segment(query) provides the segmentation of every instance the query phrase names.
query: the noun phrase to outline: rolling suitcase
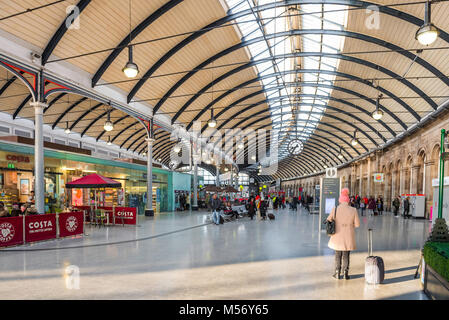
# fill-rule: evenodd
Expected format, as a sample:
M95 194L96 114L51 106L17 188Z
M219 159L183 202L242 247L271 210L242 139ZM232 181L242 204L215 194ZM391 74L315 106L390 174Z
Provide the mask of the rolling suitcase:
M382 258L377 256L373 256L372 249L372 229L368 229L368 247L369 255L365 261L365 281L369 284L381 284L384 280L385 274L385 270L384 263Z

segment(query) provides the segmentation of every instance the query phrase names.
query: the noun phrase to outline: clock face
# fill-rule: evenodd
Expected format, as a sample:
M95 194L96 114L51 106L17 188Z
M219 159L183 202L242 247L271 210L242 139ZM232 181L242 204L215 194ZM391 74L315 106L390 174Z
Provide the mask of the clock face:
M287 148L290 155L299 155L301 152L303 148L303 145L301 141L297 139L293 139L295 140L290 141Z

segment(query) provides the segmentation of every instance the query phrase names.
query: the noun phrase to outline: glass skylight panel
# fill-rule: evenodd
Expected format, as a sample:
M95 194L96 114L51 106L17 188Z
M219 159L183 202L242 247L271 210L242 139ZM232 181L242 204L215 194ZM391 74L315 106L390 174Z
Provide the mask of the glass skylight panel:
M297 6L299 11L289 10L282 0L278 0L280 7L257 11L257 7L277 0L225 0L230 8L230 14L253 8L254 13L236 19L238 26L245 40L258 38L265 39L247 46L253 60L267 59L263 62L256 64L254 68L262 78L260 82L265 90L265 97L271 101L268 102L274 130L273 134L279 134L280 138L288 137L286 132L294 132L294 126L299 129L304 129L302 139L306 140L309 135L313 133L318 121L322 117L332 92L331 88L322 87L321 85L332 85L335 81L335 76L325 71L336 71L340 60L332 57L315 55L321 53L336 54L343 47L344 37L326 34L307 33L307 30L343 30L347 19L347 11L326 11L346 9L345 5L319 4L306 4ZM299 28L306 31L300 38L300 43L297 36L280 37L276 38L272 34L289 31L291 19L284 16L298 12ZM274 57L281 57L293 54L293 48L301 44L300 52L316 54L299 58L286 57L274 60ZM316 71L311 73L292 72L298 62L302 69ZM286 138L279 148L280 154L287 156L285 145L290 141ZM301 95L295 98L297 81L304 83L300 91ZM298 106L299 112L293 122L292 105ZM280 73L280 78L270 75Z

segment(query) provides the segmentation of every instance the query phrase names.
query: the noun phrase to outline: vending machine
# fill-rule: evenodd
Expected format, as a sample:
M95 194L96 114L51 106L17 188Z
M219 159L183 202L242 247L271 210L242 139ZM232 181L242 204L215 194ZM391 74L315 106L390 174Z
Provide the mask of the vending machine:
M405 199L405 198L409 197L410 211L409 213L412 217L417 218L425 218L425 212L426 208L425 203L425 195L423 194L402 194L401 196L402 200L402 204Z

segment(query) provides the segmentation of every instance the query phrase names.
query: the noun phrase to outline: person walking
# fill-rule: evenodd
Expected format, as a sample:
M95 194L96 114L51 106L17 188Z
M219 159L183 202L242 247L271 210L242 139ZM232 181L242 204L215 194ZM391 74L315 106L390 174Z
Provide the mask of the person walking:
M374 211L376 207L376 203L373 197L371 196L368 201L368 211L367 215L374 215Z
M214 194L212 197L211 201L212 219L214 223L218 225L220 222L219 210L222 202L220 200L217 196L217 194Z
M410 204L409 197L406 197L403 203L404 211L404 219L406 219L410 218L409 212L410 210Z
M292 210L298 211L297 210L298 202L298 198L294 196L293 195L292 206Z
M360 226L360 221L357 213L357 209L349 205L349 190L345 187L341 192L339 199L339 205L331 210L331 213L327 219L329 221L335 221L335 233L330 238L328 245L329 248L335 250L335 270L333 277L339 281L341 272L343 271L345 280L349 280L350 251L356 250L355 229Z
M364 216L365 208L366 210L366 205L364 201L362 200L359 205L360 206L361 216Z
M377 201L376 199L376 204L377 210L380 216L381 215L383 214L383 200L381 196L378 196Z
M248 211L249 217L250 215L251 220L253 220L254 216L256 213L256 205L255 200L253 196L251 196L249 202Z
M399 206L400 206L399 196L396 196L393 201L394 212L394 216L397 217L398 217Z

